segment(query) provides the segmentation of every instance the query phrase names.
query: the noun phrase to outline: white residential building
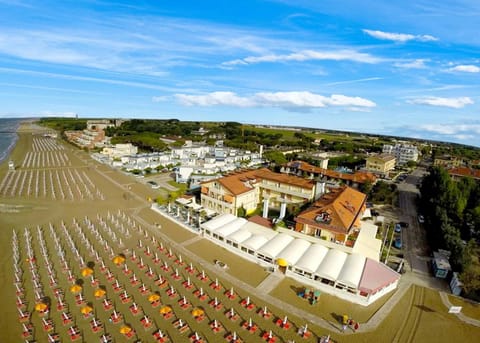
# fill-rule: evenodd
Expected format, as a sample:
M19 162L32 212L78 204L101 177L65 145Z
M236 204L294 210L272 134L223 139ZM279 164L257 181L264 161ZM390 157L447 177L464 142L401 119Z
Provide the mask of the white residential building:
M395 156L397 165L401 165L405 164L410 161L416 162L418 159L418 150L416 146L409 144L400 144L393 145L383 145L383 154L390 154Z

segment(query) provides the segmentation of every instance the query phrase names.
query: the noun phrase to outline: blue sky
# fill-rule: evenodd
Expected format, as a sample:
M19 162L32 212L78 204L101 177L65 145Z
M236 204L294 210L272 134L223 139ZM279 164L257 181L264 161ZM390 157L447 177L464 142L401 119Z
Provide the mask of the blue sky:
M77 113L81 117L113 117L176 118L184 120L235 121L250 123L302 126L442 140L480 146L480 4L479 0L435 1L428 0L404 1L305 0L237 1L68 1L0 0L0 117L67 115Z

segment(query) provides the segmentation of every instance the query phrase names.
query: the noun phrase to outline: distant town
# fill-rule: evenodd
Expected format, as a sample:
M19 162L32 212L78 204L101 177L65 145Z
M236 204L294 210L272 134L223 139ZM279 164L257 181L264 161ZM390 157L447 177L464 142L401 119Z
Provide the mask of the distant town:
M65 139L90 153L95 160L138 177L153 189L160 189L166 178L159 175L168 175L171 184L184 185L171 191L162 192L153 200L161 207L171 212L173 203L189 210L177 212L195 230L200 230L203 222L220 215L248 218L270 228L280 228L302 234L302 237L320 239L353 252L361 251L364 256L375 256L401 273L406 267L415 268L415 251L421 250L427 256L435 256L430 267L441 278L461 275L456 284L466 284L464 293L475 298L480 286L471 279L479 276L478 247L480 214L476 214L476 201L470 200L480 189L477 183L480 178L480 150L471 147L435 142L302 128L249 125L232 122L217 123L183 122L176 120L120 120L42 119L42 124L61 131ZM440 210L448 212L448 204L440 203L432 207L432 195L437 193L435 178L451 183L457 190L452 190L467 203L443 222L436 216ZM415 224L426 228L423 246L406 223L393 220L406 215L415 218ZM291 266L292 273L307 279L313 278L312 274ZM336 280L325 278L323 283L340 289ZM263 257L267 262L274 263L272 257ZM451 223L452 215L457 217L456 223ZM474 260L474 268L466 262ZM370 252L365 246L375 247ZM451 228L442 232L447 224ZM406 197L412 204L406 205ZM211 239L219 239L214 233ZM441 265L445 273L437 269Z

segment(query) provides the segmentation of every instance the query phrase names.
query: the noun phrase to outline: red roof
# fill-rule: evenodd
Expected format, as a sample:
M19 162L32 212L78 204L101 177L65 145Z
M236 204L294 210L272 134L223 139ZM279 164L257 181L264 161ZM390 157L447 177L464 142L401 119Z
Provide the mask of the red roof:
M368 172L358 171L352 174L348 173L343 173L328 169L326 169L311 165L306 162L302 161L294 161L287 163L287 167L292 167L306 172L310 172L316 174L321 174L330 178L332 178L347 181L351 181L357 183L364 183L368 182L375 183L377 177L372 173Z
M458 168L453 168L448 170L449 175L464 177L471 177L476 179L480 179L480 170L478 169L473 169L466 167L456 167Z
M396 281L400 278L400 274L394 271L390 268L382 263L375 261L367 257L363 273L360 281L359 288L360 291L365 293L372 294L383 288Z
M258 224L271 229L272 227L273 229L273 225L271 220L267 218L263 218L263 217L259 215L256 215L248 219L248 221Z

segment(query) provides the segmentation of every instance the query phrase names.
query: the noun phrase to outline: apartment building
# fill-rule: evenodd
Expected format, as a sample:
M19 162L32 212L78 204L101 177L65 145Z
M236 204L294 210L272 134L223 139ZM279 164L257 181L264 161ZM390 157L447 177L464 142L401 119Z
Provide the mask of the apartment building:
M326 193L309 208L298 215L295 219L296 222L295 231L308 235L318 237L322 239L340 244L346 244L349 236L359 232L361 225L361 219L366 208L366 195L348 186L344 186L340 188L333 189L328 193Z
M418 159L418 155L419 155L417 147L413 145L409 144L405 144L387 145L387 144L383 146L382 152L385 154L390 154L395 156L397 165L401 165L405 164L410 161L416 162Z
M366 158L366 169L377 174L383 175L387 175L389 171L394 170L396 162L395 156L390 154L383 154L384 153Z
M258 206L263 204L263 216L267 218L269 209L275 209L280 211L280 218L284 217L287 210L292 210L314 199L316 186L314 181L293 176L275 173L265 168L254 170L242 170L228 174L220 178L203 182L201 189L201 203L203 207L221 214L226 213L237 215L240 208L242 208L249 214L256 210Z

